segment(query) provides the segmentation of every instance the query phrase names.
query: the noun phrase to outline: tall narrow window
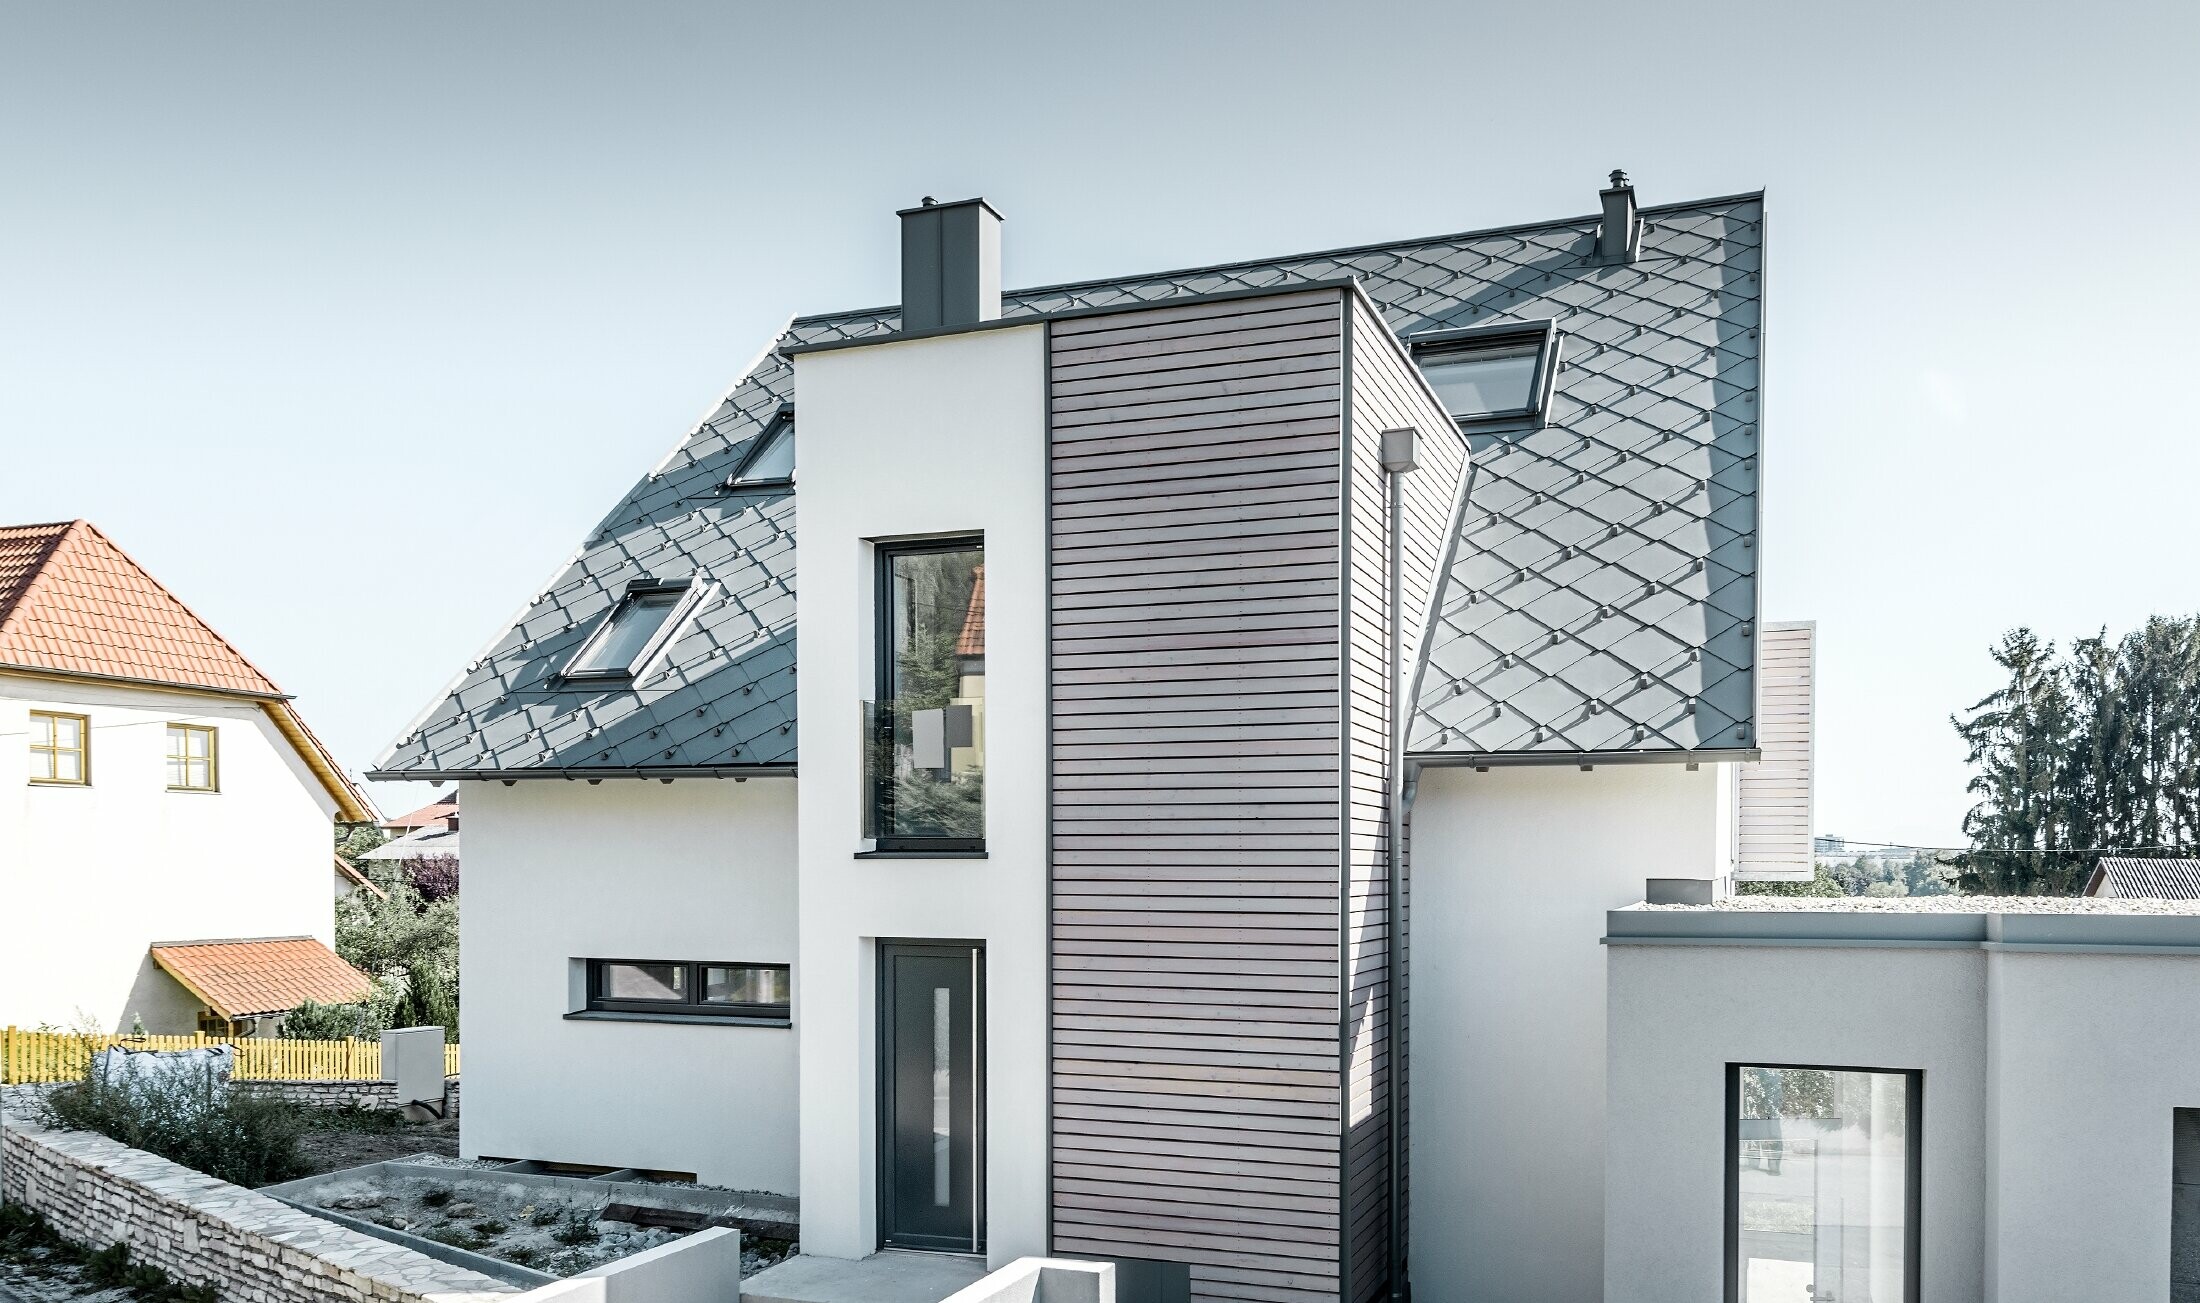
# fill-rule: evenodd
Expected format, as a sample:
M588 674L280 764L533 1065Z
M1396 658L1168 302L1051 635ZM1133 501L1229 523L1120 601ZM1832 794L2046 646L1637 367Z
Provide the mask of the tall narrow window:
M985 614L984 554L981 540L961 540L878 548L878 697L866 713L868 812L866 831L881 850L979 850L984 846Z
M171 791L218 791L218 749L216 728L171 722L167 727L167 786Z
M1923 1073L1915 1071L1735 1064L1728 1068L1727 1303L1917 1303L1918 1201Z
M689 619L705 604L712 590L711 585L643 580L629 584L629 590L561 673L566 679L630 679L642 677L659 655L679 634Z
M1460 422L1509 421L1541 417L1556 371L1557 345L1555 323L1543 322L1440 332L1413 339L1414 356L1429 384L1454 418Z
M89 737L88 718L84 715L33 710L30 714L29 777L33 784L84 785L89 784Z

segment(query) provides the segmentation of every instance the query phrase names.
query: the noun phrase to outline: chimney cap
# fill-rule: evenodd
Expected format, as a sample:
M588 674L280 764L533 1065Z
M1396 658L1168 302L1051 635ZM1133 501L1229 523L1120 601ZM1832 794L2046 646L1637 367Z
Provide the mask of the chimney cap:
M955 201L939 201L930 196L924 196L920 205L895 211L897 216L904 217L929 210L951 209L974 205L984 208L987 212L991 213L996 221L1006 221L1001 213L981 196Z
M1611 189L1624 189L1631 188L1631 183L1624 169L1613 169L1609 175Z

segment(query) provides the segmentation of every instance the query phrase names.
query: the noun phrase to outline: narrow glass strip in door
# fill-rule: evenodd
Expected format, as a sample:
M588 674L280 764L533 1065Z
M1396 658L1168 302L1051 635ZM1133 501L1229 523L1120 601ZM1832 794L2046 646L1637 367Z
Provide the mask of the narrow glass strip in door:
M933 1088L933 1149L935 1206L949 1207L952 1199L951 1124L952 1073L951 1024L951 990L945 986L934 989Z

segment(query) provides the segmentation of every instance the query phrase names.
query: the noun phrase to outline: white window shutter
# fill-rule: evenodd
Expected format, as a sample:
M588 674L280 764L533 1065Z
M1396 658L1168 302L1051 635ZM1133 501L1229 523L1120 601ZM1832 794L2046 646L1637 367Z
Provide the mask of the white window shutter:
M1815 697L1814 622L1763 624L1758 647L1758 733L1761 761L1739 765L1736 846L1738 876L1746 880L1808 879L1813 873L1813 737Z

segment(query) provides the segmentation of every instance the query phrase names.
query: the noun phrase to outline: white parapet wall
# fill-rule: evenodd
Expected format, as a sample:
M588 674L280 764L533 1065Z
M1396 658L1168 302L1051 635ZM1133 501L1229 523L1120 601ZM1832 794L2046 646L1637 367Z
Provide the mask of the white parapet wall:
M540 1286L514 1297L510 1303L740 1303L742 1258L740 1232L730 1228L712 1228L642 1253L610 1263L568 1279Z
M212 1286L226 1303L462 1303L466 1300L508 1299L519 1293L513 1286L341 1226L95 1133L52 1131L12 1113L0 1133L0 1196L40 1212L63 1237L98 1248L123 1242L136 1260L159 1268L181 1283Z
M1115 1269L1112 1264L1069 1259L1030 1257L1015 1260L949 1297L941 1303L1116 1303Z

